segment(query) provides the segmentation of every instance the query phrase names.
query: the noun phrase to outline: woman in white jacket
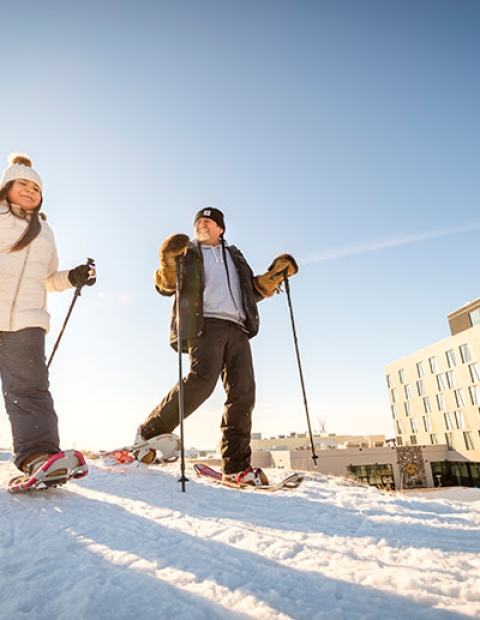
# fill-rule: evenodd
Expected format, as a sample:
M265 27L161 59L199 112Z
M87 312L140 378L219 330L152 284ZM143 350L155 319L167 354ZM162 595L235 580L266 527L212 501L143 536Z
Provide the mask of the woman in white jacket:
M48 371L45 359L45 335L49 328L49 316L46 306L46 294L50 291L60 291L77 286L94 285L95 275L85 264L68 271L58 271L58 258L53 232L40 210L42 203L42 181L28 156L16 154L10 158L10 165L4 170L0 182L0 370L6 409L12 428L14 463L23 473L26 481L54 455L60 453L58 422L49 388Z

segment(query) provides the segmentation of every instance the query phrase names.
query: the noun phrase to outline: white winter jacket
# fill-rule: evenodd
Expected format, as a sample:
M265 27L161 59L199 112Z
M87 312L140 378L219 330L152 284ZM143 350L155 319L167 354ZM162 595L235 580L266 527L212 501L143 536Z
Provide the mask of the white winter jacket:
M46 303L46 293L52 291L61 291L73 287L68 278L68 271L58 271L58 258L53 231L44 219L40 219L42 229L38 236L26 247L19 251L13 252L8 251L22 235L29 222L25 219L15 216L10 212L6 203L0 203L0 331L16 331L29 327L40 327L48 331L50 320Z

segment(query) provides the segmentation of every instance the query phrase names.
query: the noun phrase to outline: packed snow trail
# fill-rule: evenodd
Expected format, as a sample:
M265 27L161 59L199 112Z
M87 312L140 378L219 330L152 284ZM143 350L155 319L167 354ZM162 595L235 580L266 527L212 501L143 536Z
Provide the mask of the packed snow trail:
M301 487L284 493L264 494L218 486L197 478L191 469L185 493L181 493L178 464L153 467L147 470L104 471L91 462L89 476L62 488L17 497L1 491L0 566L1 618L92 620L107 618L153 620L158 618L295 620L360 619L452 619L480 617L480 489L469 489L413 494L386 494L319 474L309 474ZM8 452L0 452L0 482L4 485L14 471ZM271 469L268 473L274 482L285 474Z

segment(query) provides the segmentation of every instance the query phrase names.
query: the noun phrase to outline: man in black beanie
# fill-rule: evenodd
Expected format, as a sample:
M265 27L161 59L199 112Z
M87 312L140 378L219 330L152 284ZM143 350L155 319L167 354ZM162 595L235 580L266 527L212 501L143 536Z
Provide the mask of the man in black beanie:
M156 290L162 295L171 296L176 294L176 259L182 257L180 318L182 342L178 342L177 318L174 304L170 337L171 346L177 351L189 352L191 370L183 380L184 416L188 417L212 394L220 375L227 397L221 424L222 436L221 448L223 476L225 480L259 486L269 483L263 471L251 467L251 452L250 441L255 394L255 384L251 351L249 340L258 333L259 321L257 302L264 298L273 296L283 280L284 270L290 276L297 272L298 268L292 256L285 254L276 257L265 275L255 276L242 254L235 246L227 244L224 238L226 228L223 213L215 207L205 207L196 214L194 221L195 238L192 242L186 234L175 234L165 240L159 251L160 267L155 273ZM179 425L179 389L177 383L139 428L136 443L171 432ZM155 457L155 450L148 446L136 452L137 459L150 464Z

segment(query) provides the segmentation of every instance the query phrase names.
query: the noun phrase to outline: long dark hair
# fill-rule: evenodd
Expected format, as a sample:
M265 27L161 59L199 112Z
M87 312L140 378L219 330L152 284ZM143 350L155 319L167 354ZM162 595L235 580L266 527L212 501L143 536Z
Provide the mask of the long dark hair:
M38 236L41 231L41 223L39 217L41 216L40 211L42 204L43 198L42 198L37 208L28 212L30 216L28 219L28 224L24 232L10 249L10 253L21 250L27 246ZM0 191L0 202L5 200L12 215L18 217L22 217L12 210L12 205L7 196L8 192L12 186L14 181L9 181Z

